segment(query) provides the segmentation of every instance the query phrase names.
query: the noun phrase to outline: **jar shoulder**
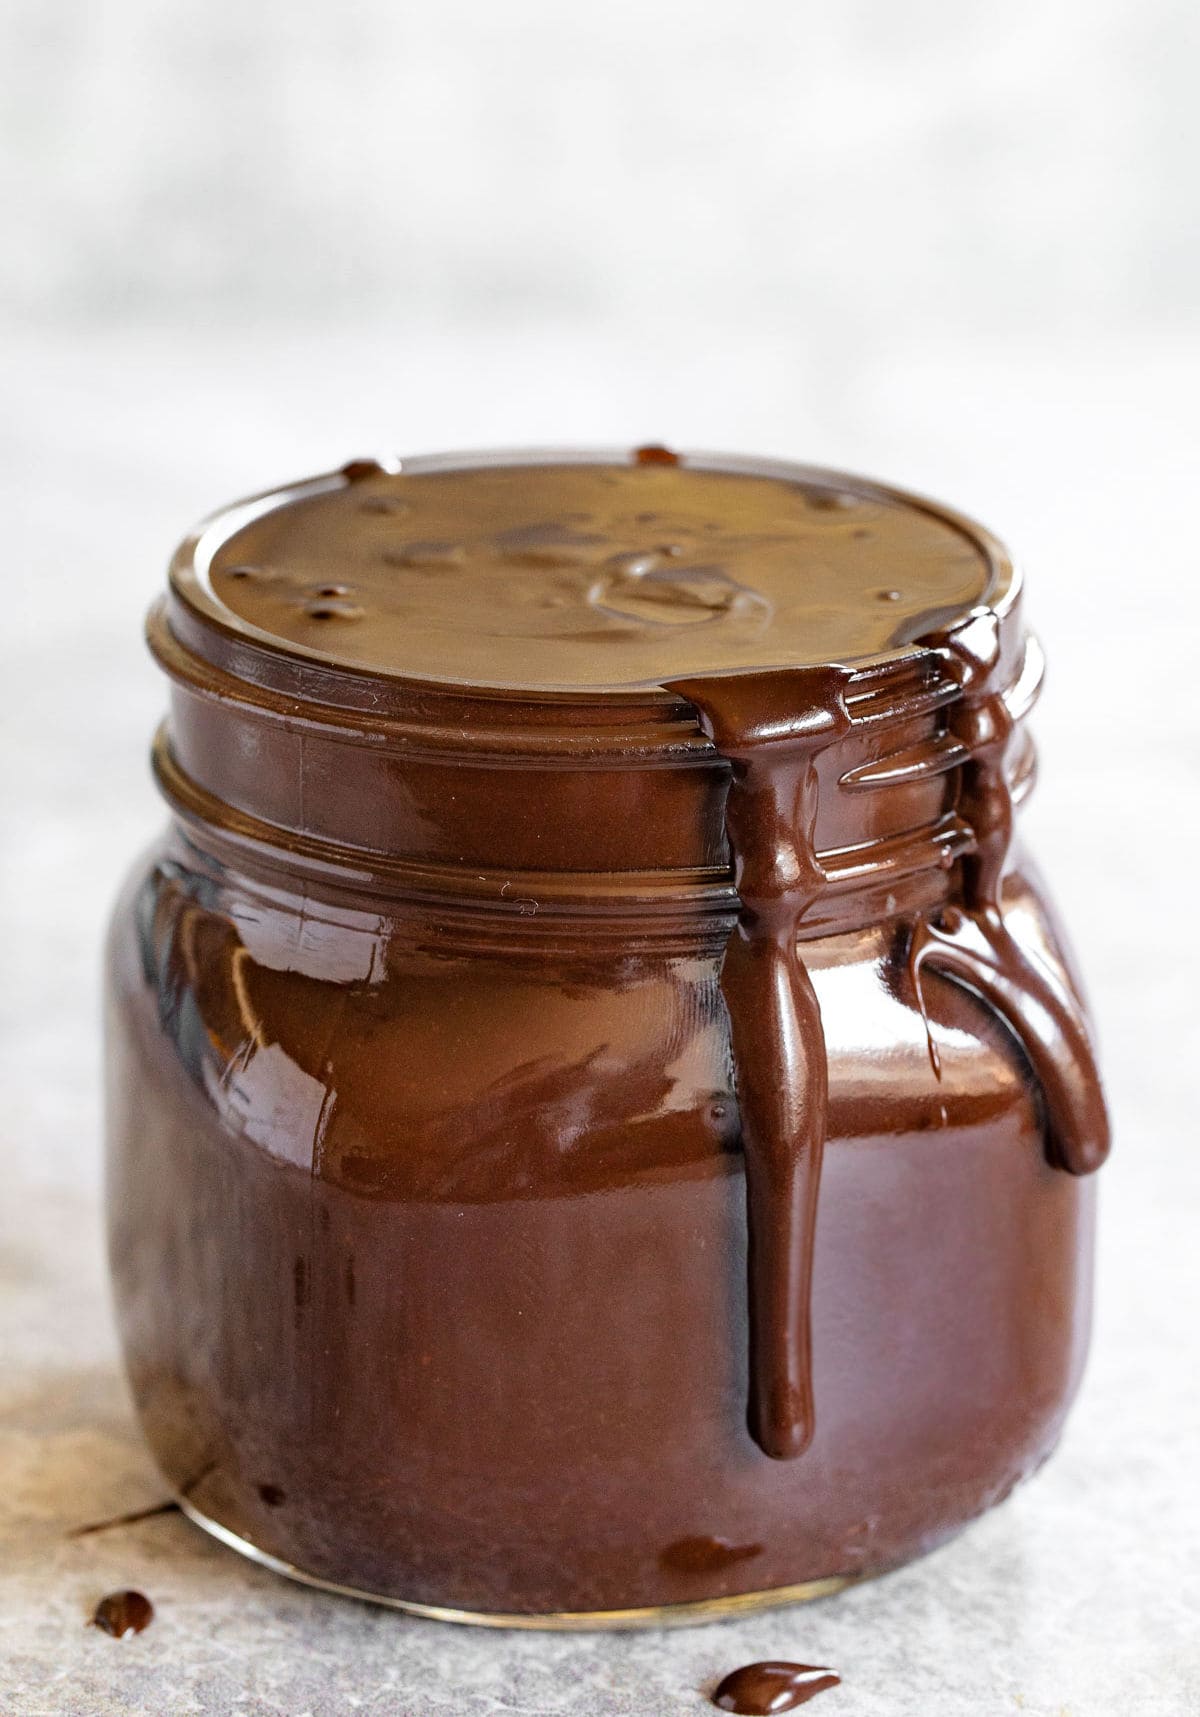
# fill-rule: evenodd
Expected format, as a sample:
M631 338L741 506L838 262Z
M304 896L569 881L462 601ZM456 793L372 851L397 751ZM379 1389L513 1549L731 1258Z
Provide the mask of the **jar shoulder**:
M517 944L488 951L448 946L433 920L342 912L308 899L272 897L187 864L176 843L158 842L132 872L114 915L109 952L116 1034L172 1084L172 1101L201 1110L220 1130L284 1161L384 1197L422 1188L429 1196L480 1196L550 1182L581 1190L594 1172L726 1172L738 1155L738 1115L716 951L628 950L617 956ZM903 926L804 945L825 1028L830 1080L830 1136L846 1138L983 1124L1006 1108L1033 1114L1033 1101L1013 1039L978 998L950 984L931 986L924 1016L903 984ZM1062 943L1037 883L1014 872L1008 892L1016 935L1047 962L1062 963ZM930 1035L938 1049L939 1073L931 1065Z

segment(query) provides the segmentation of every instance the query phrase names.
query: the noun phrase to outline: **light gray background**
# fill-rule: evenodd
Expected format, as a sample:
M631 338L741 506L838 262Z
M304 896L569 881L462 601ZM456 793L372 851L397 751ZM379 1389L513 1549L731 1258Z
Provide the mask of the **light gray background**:
M0 1714L236 1714L240 1717L701 1713L716 1676L769 1653L835 1663L846 1683L815 1707L830 1717L1181 1717L1200 1710L1196 1327L1200 1311L1196 873L1200 820L1196 494L1200 376L1200 55L1192 7L1164 0L709 6L678 3L442 5L6 0L0 14L0 507L5 541L0 829ZM1060 1454L1037 1480L951 1547L890 1579L807 1610L666 1636L564 1639L470 1634L320 1597L257 1573L171 1517L73 1542L66 1531L162 1496L130 1418L109 1319L98 1226L97 968L104 913L122 870L160 821L143 758L163 695L141 647L140 620L174 541L200 512L239 493L372 450L655 439L843 463L929 490L980 514L1021 550L1052 673L1037 721L1044 775L1024 821L1076 933L1103 1037L1118 1147L1105 1176L1094 1362ZM125 1583L148 1589L160 1614L142 1639L119 1645L82 1626L97 1596Z

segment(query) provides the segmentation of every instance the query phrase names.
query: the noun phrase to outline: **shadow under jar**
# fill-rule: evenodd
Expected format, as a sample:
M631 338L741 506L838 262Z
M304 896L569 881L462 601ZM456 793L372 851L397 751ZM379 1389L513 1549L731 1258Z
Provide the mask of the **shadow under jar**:
M1106 1123L1079 993L1045 895L1012 845L1012 817L1035 768L1023 724L1042 674L1010 561L986 532L937 506L859 479L792 466L649 450L362 463L230 509L182 545L148 631L172 698L153 756L172 825L127 883L111 932L108 979L110 1244L124 1352L150 1447L189 1515L227 1542L289 1574L462 1620L567 1625L686 1618L818 1594L926 1551L1011 1490L1052 1449L1081 1372L1089 1325L1093 1170L1107 1153Z

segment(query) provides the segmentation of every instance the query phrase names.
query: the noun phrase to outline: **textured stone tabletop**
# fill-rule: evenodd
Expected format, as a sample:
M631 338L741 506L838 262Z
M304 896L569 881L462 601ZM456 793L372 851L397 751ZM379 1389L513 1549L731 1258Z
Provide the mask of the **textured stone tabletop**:
M616 347L579 351L550 330L533 342L373 340L277 341L59 340L0 352L11 385L3 455L6 639L2 780L3 1090L0 1154L0 1717L342 1717L703 1715L714 1682L737 1664L772 1655L835 1666L845 1679L813 1707L825 1717L1183 1717L1200 1711L1200 1152L1197 1148L1200 936L1187 900L1200 851L1200 595L1194 523L1200 347L1175 344L1116 354L913 353L827 377L782 373L768 343L721 347L701 378L686 362L687 334L667 335L637 367ZM174 1512L76 1537L74 1529L158 1504L165 1494L135 1430L110 1324L100 1237L97 967L104 916L121 871L159 824L144 757L163 694L141 649L140 620L174 540L199 513L241 492L376 448L650 440L810 457L876 471L975 511L1024 550L1052 676L1035 725L1044 767L1024 821L1074 930L1098 1017L1116 1123L1116 1157L1104 1173L1096 1330L1090 1371L1058 1454L1000 1509L924 1562L816 1605L695 1629L613 1636L494 1633L427 1623L286 1584L211 1542ZM144 1589L158 1614L143 1636L119 1643L84 1625L98 1597L120 1586ZM737 373L763 378L754 401L735 385Z

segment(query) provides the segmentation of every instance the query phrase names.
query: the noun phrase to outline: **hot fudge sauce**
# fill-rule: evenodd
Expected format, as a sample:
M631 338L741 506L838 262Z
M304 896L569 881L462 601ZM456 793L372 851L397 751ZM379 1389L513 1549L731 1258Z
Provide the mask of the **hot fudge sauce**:
M154 1616L154 1609L150 1600L140 1591L128 1589L109 1593L98 1603L91 1619L91 1625L113 1638L122 1639L141 1633L149 1626Z
M723 1679L714 1693L712 1702L720 1709L747 1717L765 1717L795 1709L807 1703L819 1693L840 1685L840 1676L832 1670L780 1660L767 1660L746 1665L732 1672Z

